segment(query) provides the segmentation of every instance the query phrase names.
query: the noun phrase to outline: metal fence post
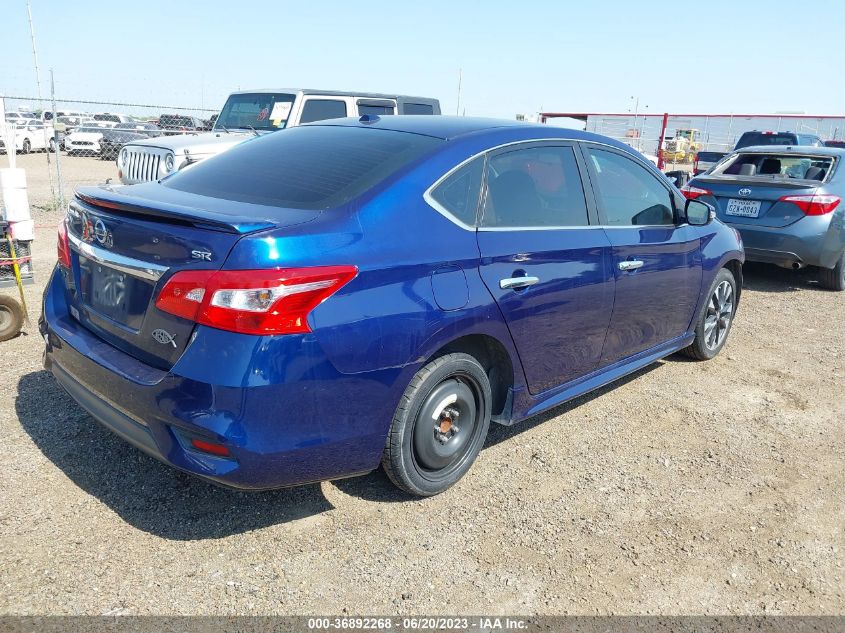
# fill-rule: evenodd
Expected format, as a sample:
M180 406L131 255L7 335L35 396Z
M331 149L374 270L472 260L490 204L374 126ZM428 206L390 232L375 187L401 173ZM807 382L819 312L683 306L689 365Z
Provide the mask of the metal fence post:
M57 137L55 126L57 122L57 114L54 87L54 75L52 67L50 70L50 88L53 129L53 141L55 150L57 181L60 209L65 210L65 201L63 189L63 184L61 168L61 158L60 160L61 151ZM49 154L49 144L46 152Z

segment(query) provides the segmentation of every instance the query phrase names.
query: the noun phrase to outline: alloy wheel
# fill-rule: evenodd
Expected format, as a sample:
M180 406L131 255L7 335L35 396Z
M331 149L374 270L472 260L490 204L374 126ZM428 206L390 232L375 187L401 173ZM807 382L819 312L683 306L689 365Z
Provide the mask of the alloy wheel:
M705 317L704 332L704 342L708 349L714 350L721 346L725 339L731 322L734 308L734 295L733 286L726 280L718 284L709 300Z

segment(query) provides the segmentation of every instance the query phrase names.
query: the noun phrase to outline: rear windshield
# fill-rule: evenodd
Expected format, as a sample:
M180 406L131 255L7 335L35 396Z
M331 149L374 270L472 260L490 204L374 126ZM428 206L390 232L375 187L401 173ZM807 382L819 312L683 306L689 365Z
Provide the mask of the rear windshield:
M781 145L793 145L797 144L797 138L795 134L769 133L756 132L754 133L747 133L743 134L737 144L736 149L740 149L746 147L756 146Z
M762 153L741 153L714 173L718 174L733 175L748 177L758 176L772 178L824 180L830 172L834 162L834 158L829 156L802 156L790 154L774 153L770 154Z
M232 149L163 180L163 185L185 192L228 200L272 206L316 210L340 206L360 195L401 168L444 142L440 139L408 133L376 129L334 126L303 126L245 141Z

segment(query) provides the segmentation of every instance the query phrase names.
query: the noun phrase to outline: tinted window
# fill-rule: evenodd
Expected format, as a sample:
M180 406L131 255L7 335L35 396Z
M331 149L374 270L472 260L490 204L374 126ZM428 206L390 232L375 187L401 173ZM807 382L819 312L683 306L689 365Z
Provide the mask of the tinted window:
M305 123L337 118L342 118L347 116L347 112L346 103L342 101L326 99L312 99L305 102L300 120L300 123Z
M478 201L483 173L484 159L480 157L468 163L457 170L435 188L430 194L433 199L463 223L471 226L475 226Z
M366 105L360 104L358 106L358 111L359 115L376 115L380 116L387 115L393 115L395 112L394 107L390 106Z
M426 136L368 128L310 126L290 128L283 134L271 134L248 140L209 160L201 162L162 181L162 185L191 193L242 202L303 209L324 209L339 206L360 195L404 166L441 144L442 140Z
M794 145L798 142L795 134L775 133L749 132L742 135L735 149L760 145Z
M544 146L517 150L494 156L489 160L487 175L488 188L482 224L487 227L583 226L588 224L587 209L579 171L573 149L569 147L554 147Z
M655 176L634 161L612 152L590 148L588 151L596 176L595 190L603 209L606 223L611 226L619 226L670 225L674 223L673 208L670 193Z
M432 104L404 103L402 107L403 111L403 114L410 115L433 115L434 112Z

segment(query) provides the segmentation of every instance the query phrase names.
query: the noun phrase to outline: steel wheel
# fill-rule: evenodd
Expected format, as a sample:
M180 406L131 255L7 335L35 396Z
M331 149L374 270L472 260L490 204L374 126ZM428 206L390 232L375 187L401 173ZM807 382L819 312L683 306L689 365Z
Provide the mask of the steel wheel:
M721 346L727 334L733 314L734 306L734 291L729 281L725 280L718 284L709 300L704 325L704 342L708 349L714 350Z
M414 426L413 441L413 455L416 466L423 476L438 478L446 476L459 465L471 444L476 431L480 426L478 401L479 397L478 387L473 385L467 377L449 379L442 382L429 394L419 412Z

